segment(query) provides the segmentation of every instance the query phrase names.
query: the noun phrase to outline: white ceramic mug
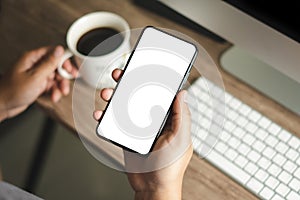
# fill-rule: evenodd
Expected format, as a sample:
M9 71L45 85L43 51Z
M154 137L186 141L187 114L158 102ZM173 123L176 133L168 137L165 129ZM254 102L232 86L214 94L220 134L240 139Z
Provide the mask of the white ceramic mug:
M130 51L130 29L128 24L123 18L116 14L108 12L94 12L85 15L76 20L70 27L67 32L66 38L68 50L67 48L58 67L58 71L61 76L67 79L73 79L74 77L62 68L63 63L69 58L73 56L77 65L80 67L80 76L84 81L90 85L95 88L99 87L98 81L100 76L103 75L104 70L106 70L105 76L111 76L109 70L106 69L113 63L113 68L119 67L123 67L125 61L125 57L124 55ZM77 44L80 38L86 33L94 29L103 27L114 29L123 35L123 40L121 44L115 49L111 52L103 55L97 56L91 56L85 55L81 53L77 50ZM102 81L109 81L110 77L103 77Z

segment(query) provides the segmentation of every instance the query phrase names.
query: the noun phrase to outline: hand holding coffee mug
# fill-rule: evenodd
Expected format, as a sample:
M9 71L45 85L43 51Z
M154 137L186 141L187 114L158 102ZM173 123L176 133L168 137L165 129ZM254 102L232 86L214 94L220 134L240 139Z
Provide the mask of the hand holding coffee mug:
M75 78L62 67L63 63L69 58L73 56L75 61L78 66L83 66L80 70L80 77L91 86L95 88L99 87L98 81L100 76L105 72L107 73L104 78L110 79L110 70L106 71L108 67L112 70L117 67L123 67L125 61L125 57L124 55L130 51L130 29L128 23L121 17L113 13L107 12L94 12L85 15L75 21L68 30L66 37L68 49L66 51L58 67L58 71L61 76L67 79L71 79Z

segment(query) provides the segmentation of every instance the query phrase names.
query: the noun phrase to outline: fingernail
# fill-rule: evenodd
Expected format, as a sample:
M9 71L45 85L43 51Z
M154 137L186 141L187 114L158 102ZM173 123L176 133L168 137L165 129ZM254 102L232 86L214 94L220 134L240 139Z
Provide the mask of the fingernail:
M61 94L59 93L57 93L53 95L53 101L56 103L60 100L61 96Z
M62 47L60 46L59 46L55 48L54 55L55 57L59 57L63 55L64 51Z
M93 114L94 119L97 120L99 119L99 116L97 111L94 111Z
M70 88L66 87L63 89L64 95L68 95L69 93L69 89Z
M59 99L58 96L55 96L53 99L54 103L57 103Z
M183 100L185 103L188 103L188 97L189 99L188 95L189 96L187 91L184 91Z

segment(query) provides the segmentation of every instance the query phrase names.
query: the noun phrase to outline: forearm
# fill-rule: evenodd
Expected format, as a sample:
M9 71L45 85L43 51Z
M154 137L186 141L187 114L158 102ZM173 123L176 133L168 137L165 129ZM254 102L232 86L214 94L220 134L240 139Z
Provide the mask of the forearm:
M4 102L1 98L1 94L0 97L0 122L6 119L7 117L7 113L6 108Z

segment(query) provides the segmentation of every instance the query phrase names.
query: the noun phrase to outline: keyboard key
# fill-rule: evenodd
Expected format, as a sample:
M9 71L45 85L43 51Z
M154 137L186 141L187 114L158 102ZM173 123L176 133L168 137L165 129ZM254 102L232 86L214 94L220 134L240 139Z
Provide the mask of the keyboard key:
M275 162L273 163L275 163L281 167L282 165L283 167L283 165L286 161L287 159L280 154L276 154L273 158L272 160Z
M295 178L296 176L299 180L300 178L300 168L299 168L294 172Z
M212 142L218 141L221 135L222 134L220 129L216 127L212 128L209 128L211 129L207 131L209 131L209 135L208 136L210 137L210 141L214 141ZM211 140L214 138L216 140ZM214 126L213 124L212 127Z
M244 127L249 121L243 116L240 115L235 121L240 127Z
M211 95L212 94L216 96L213 96L217 98L215 99L219 99L225 97L223 95L225 94L223 89L222 89L216 85L214 85Z
M194 109L197 111L203 112L208 109L208 106L204 103L198 103L197 101L197 107Z
M265 130L261 129L257 129L259 130L254 133L254 134L256 137L257 138L261 140L261 141L265 141L263 140L270 134Z
M273 163L267 170L270 174L276 177L282 170L279 166Z
M297 163L300 167L300 156L299 156L296 162L296 165Z
M280 183L277 179L272 176L270 176L265 183L267 186L274 190L278 185Z
M285 200L285 199L277 194L275 194L272 198L272 200Z
M248 159L255 163L256 163L261 156L260 157L260 153L259 155L256 151L252 150L248 153L247 157Z
M237 110L238 107L242 104L241 101L235 98L231 99L231 100L228 105L234 109Z
M258 162L258 164L261 168L266 170L267 168L268 170L269 165L270 167L271 161L265 158L266 157L261 157L261 158Z
M220 138L223 142L225 142L232 136L225 130L223 130Z
M248 161L244 156L240 155L235 159L235 161L234 162L239 166L242 168L246 166L245 165L249 162Z
M264 117L263 117L258 121L258 125L265 129L269 128L268 127L271 123L271 122L268 118Z
M193 141L192 139L193 145L193 147L196 148L200 147L201 144L202 146L202 142L198 139L194 139Z
M249 188L250 189L256 193L259 193L262 188L263 188L263 184L261 182L254 178L251 178L249 182L248 181L247 185Z
M225 103L227 104L233 97L231 94L227 93L225 93Z
M203 140L205 139L208 134L208 132L202 128L201 127L197 127L197 131L196 129L197 133L193 135L195 136L195 137L200 139Z
M248 144L250 147L255 140L255 137L250 134L246 134L243 138L242 140L247 144Z
M231 133L234 135L234 136L240 139L244 138L243 137L246 133L242 128L238 127Z
M231 137L228 142L229 146L230 146L235 149L241 144L241 141L234 137Z
M252 109L247 105L246 104L242 104L239 109L240 113L246 116L247 116Z
M223 128L225 122L225 118L224 115L220 114L215 114L214 117L213 117L211 122L212 124L217 126ZM216 113L216 110L219 108L216 108L214 109Z
M262 182L264 182L268 177L269 176L267 172L261 169L260 169L255 173L255 177Z
M228 111L227 116L230 120L234 121L239 115L238 113L233 110L229 110L231 111Z
M273 135L277 135L278 133L281 129L277 124L273 123L269 126L268 131Z
M278 143L278 139L271 135L270 135L266 138L265 142L271 147L273 147Z
M284 197L285 197L290 190L287 186L282 183L278 184L280 185L275 189L275 191Z
M200 123L203 129L204 127L205 130L209 130L209 129L211 125L211 121L210 121L205 117L203 117Z
M266 187L264 187L262 191L261 190L260 195L265 199L270 199L274 194L274 193L270 188Z
M213 114L213 110L211 108L207 108L204 112L203 110L204 116L205 117L209 119L210 122Z
M238 148L238 152L243 155L246 156L250 150L250 147L247 145L242 143Z
M201 100L204 102L209 102L211 100L209 94L208 94L204 92L202 92L201 95Z
M199 83L196 85L198 87L190 87L189 90L192 89L198 89L206 91L207 94L208 87L207 89L207 84L208 80L205 78L199 78L197 82Z
M252 110L248 116L250 120L256 123L261 117L261 114L254 110Z
M217 142L215 147L218 152L222 154L226 152L225 151L228 149L228 145L227 145L220 141Z
M230 121L226 121L224 127L224 129L228 131L230 134L236 127L237 126Z
M289 160L284 164L283 168L290 173L293 173L297 167L295 163L294 163Z
M265 144L258 140L257 141L256 140L252 146L254 150L255 148L258 152L262 152L266 146Z
M245 168L245 169L249 174L254 175L258 168L256 165L251 162L249 162Z
M300 140L298 138L294 137L292 137L288 142L289 145L296 150L300 145Z
M238 153L232 149L228 149L225 154L225 155L228 159L232 161L237 157Z
M293 190L298 191L300 190L300 180L296 179L298 178L293 178L291 182L289 184L289 188L290 186Z
M282 154L285 154L288 149L288 147L285 143L281 142L279 142L275 147L276 150Z
M278 137L278 138L284 142L286 142L290 139L291 135L291 134L286 131L287 130L282 129L279 134Z
M289 173L285 171L281 171L283 172L278 176L278 179L282 182L286 184L288 184L288 182L292 179L292 175Z
M290 159L290 160L295 161L296 159L299 155L299 153L292 149L289 149L285 155Z
M287 196L287 200L293 200L300 199L300 194L295 193L297 192L291 191Z
M248 123L245 128L246 128L247 131L251 133L254 133L257 129L258 128L257 125L256 125L253 123Z
M275 155L275 151L271 148L267 146L263 152L263 155L270 159Z

